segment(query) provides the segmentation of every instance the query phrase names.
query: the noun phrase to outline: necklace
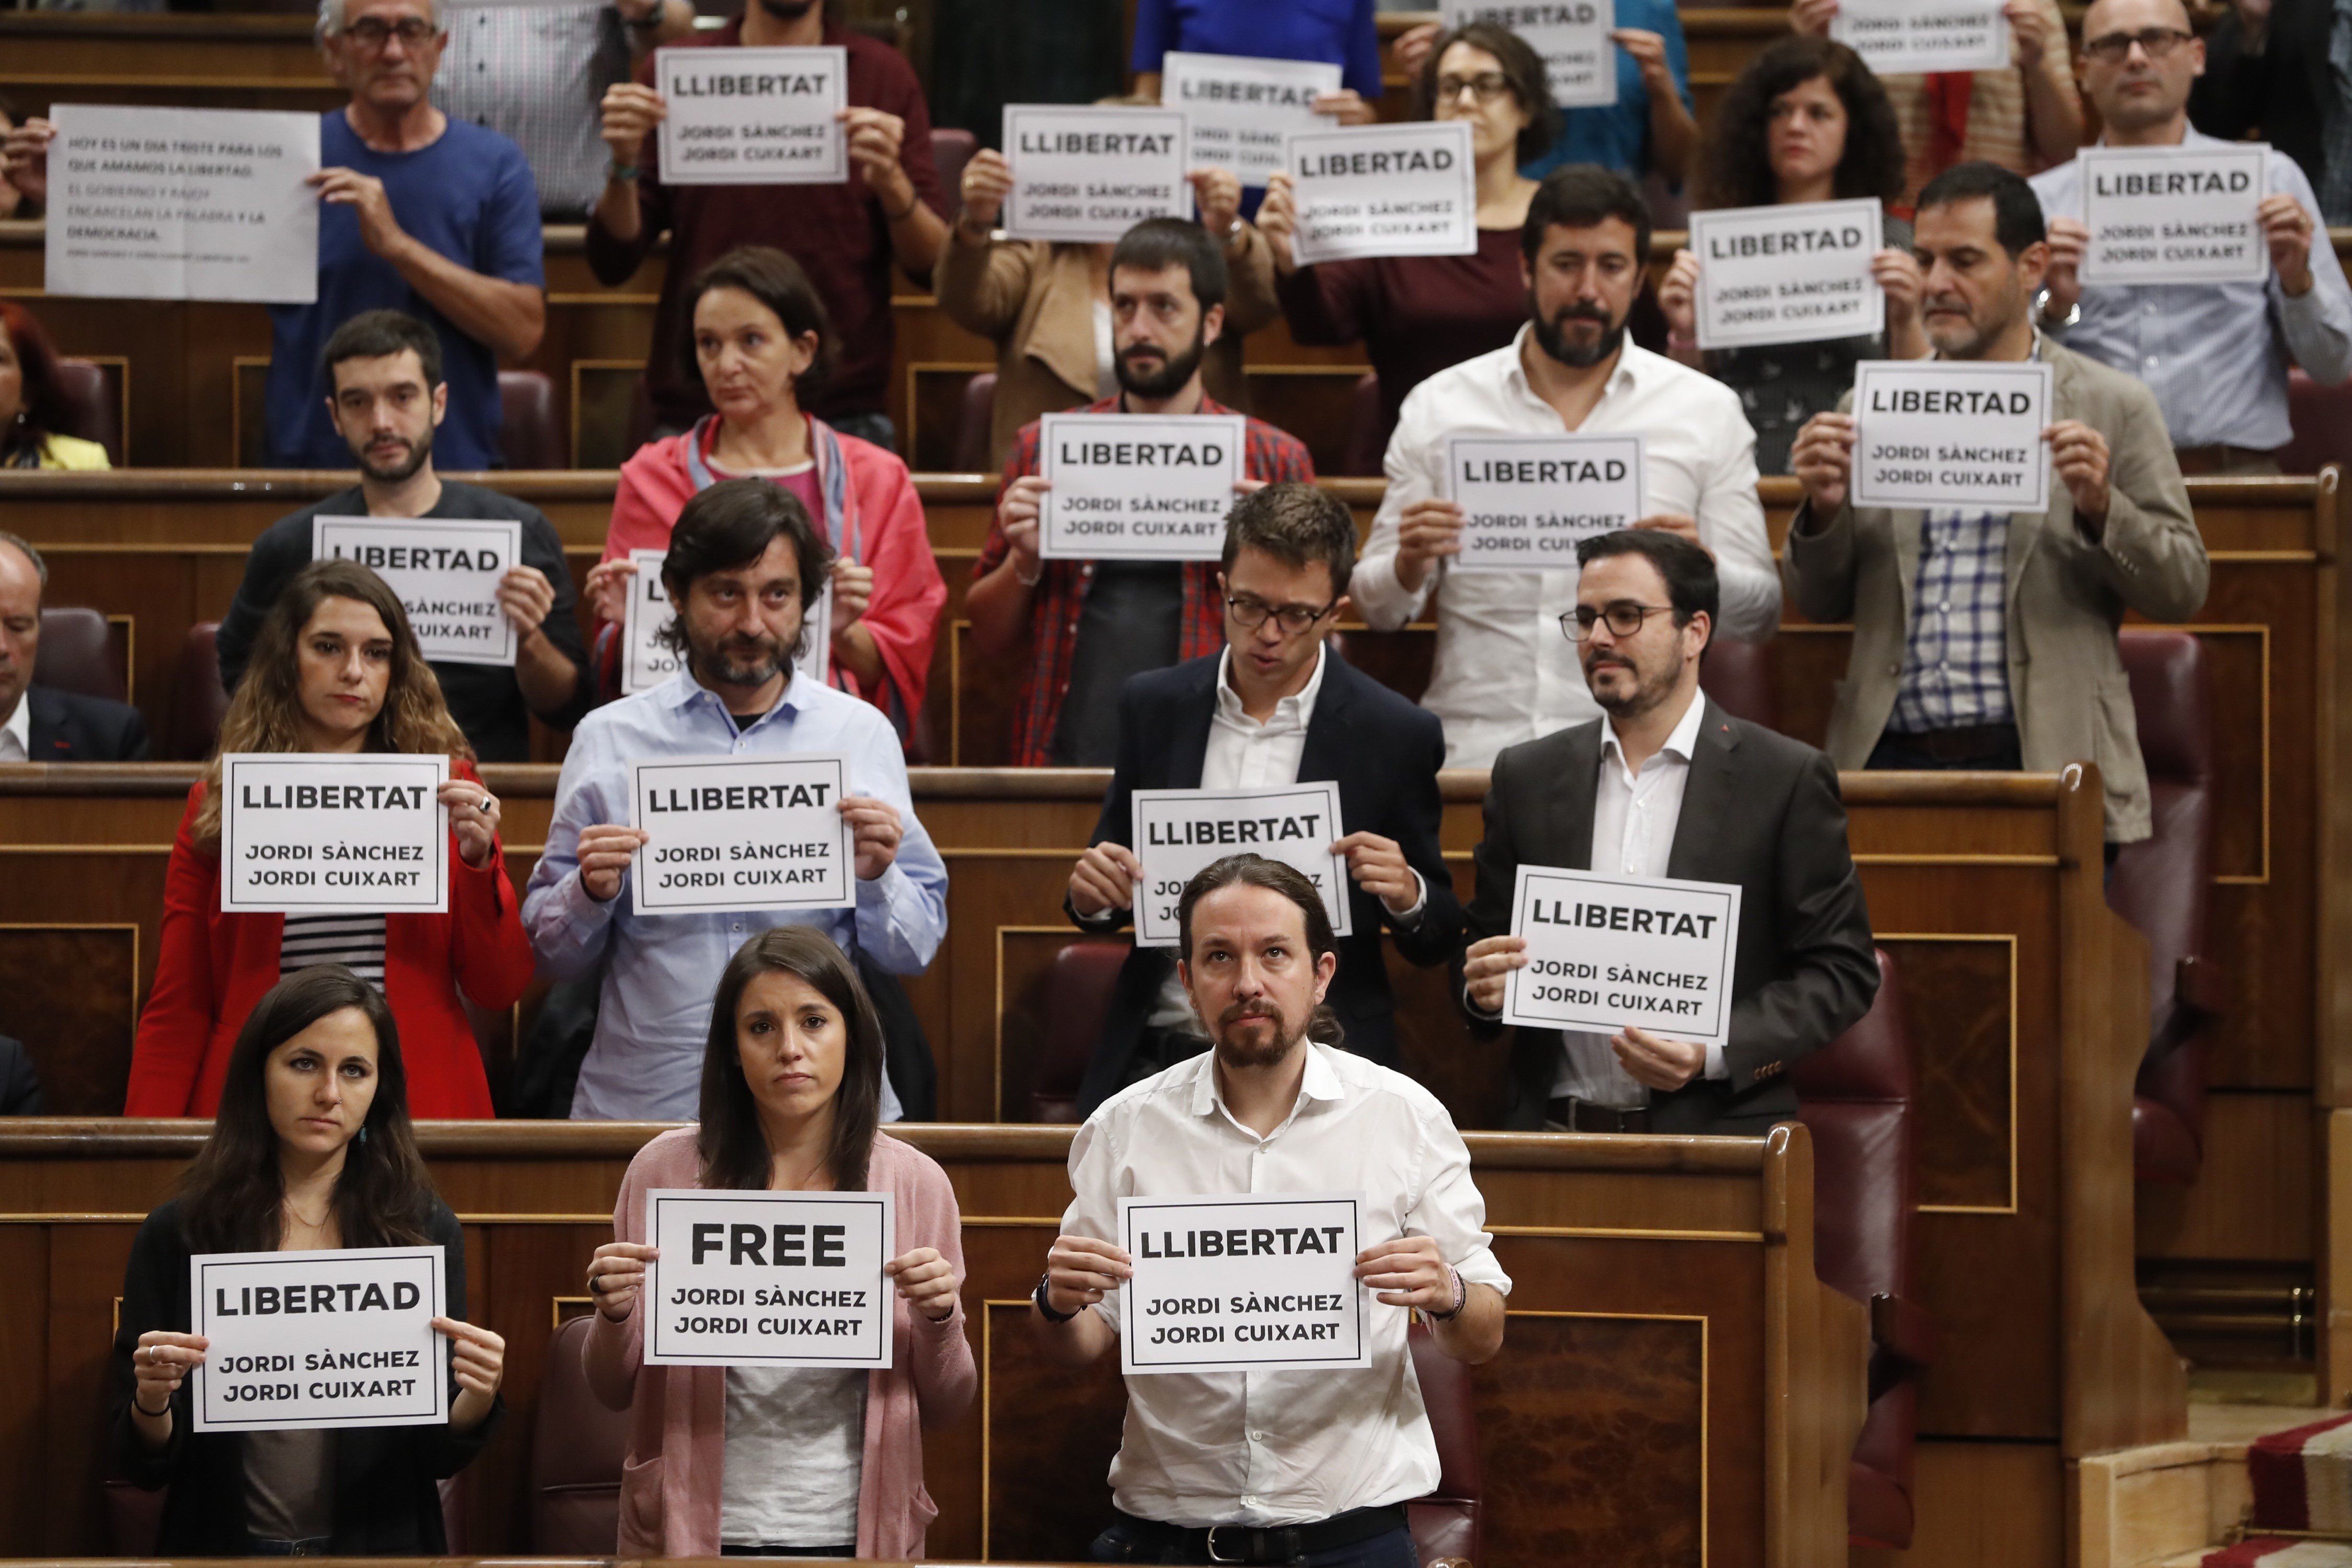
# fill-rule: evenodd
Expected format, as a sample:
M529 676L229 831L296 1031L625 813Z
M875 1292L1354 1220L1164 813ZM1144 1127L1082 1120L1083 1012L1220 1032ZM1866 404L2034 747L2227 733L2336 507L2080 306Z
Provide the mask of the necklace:
M284 1208L307 1228L313 1231L323 1231L331 1211L331 1199L322 1211L320 1216L315 1220L303 1214L289 1196L284 1201Z

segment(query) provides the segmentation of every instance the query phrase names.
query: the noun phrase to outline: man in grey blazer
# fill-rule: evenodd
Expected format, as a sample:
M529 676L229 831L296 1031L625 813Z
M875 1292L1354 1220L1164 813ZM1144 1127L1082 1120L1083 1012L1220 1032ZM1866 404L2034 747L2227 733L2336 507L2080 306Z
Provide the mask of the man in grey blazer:
M1519 1028L1509 1051L1507 1125L1517 1129L1756 1136L1798 1111L1788 1066L1833 1039L1866 1012L1879 984L1866 909L1850 851L1835 769L1819 751L1727 714L1700 692L1697 675L1719 596L1713 558L1700 545L1663 531L1624 530L1581 542L1576 605L1560 618L1605 717L1503 750L1491 771L1464 966L1465 997L1475 1036L1496 1035L1508 974L1526 963L1524 939L1508 934L1520 864L1732 884L1742 887L1727 1043L1677 1041L1630 1026L1612 1036Z
M2050 255L2040 205L2020 175L1977 163L1947 170L1921 192L1914 245L1926 275L1922 324L1939 355L1958 361L2046 361L2053 368L2053 421L2043 433L2056 477L2046 512L1855 509L1847 496L1855 423L1845 411L1814 416L1797 439L1793 468L1807 495L1792 523L1783 567L1791 598L1812 621L1853 623L1852 657L1832 706L1827 750L1843 768L2055 770L2078 760L2097 764L2105 791L2105 836L2112 847L2150 836L2150 795L2116 631L2128 609L2157 622L2186 621L2204 601L2209 567L2160 408L2144 384L2061 347L2035 331L2031 317Z

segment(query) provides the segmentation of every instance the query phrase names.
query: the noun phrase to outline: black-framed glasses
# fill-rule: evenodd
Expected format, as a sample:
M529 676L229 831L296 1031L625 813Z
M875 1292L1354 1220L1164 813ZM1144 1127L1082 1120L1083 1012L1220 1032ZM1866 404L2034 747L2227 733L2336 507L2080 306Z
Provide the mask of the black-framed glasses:
M2119 64L2126 58L2132 45L2137 44L2146 57L2152 61L2167 58L2180 45L2190 40L2194 35L2189 31L2162 27L2149 27L2135 32L2115 32L2084 41L2084 47L2086 55L2106 64Z
M1465 89L1471 92L1477 102L1482 104L1494 101L1512 89L1507 77L1500 71L1487 71L1470 76L1447 74L1437 77L1434 83L1435 99L1441 103L1456 100Z
M1234 594L1226 596L1225 605L1234 624L1243 630L1254 631L1260 628L1271 618L1276 622L1285 634L1295 636L1305 632L1337 608L1338 598L1320 607L1296 604L1274 606L1249 594Z
M1649 614L1672 613L1672 606L1652 606L1631 601L1615 601L1600 609L1581 605L1559 616L1559 620L1564 635L1573 642L1588 641L1596 624L1605 623L1612 636L1622 638L1638 635Z
M405 48L417 48L436 36L437 30L433 23L425 19L410 16L393 26L377 17L365 17L349 24L342 29L345 35L362 48L373 50L382 49L390 38L396 37Z

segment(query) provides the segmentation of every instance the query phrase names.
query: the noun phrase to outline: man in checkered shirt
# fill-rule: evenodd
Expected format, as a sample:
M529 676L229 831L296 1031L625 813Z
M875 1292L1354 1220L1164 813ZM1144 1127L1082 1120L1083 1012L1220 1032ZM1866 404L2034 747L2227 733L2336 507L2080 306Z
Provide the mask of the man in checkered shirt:
M2105 836L2111 847L2150 837L2150 795L2116 629L2128 611L2168 624L2190 618L2205 600L2209 567L2160 408L2146 385L2042 338L2031 316L2051 256L2040 205L2023 178L1988 163L1965 163L1932 180L1920 195L1914 247L1927 277L1921 314L1936 353L1951 361L2044 361L2053 367L2053 422L2042 433L2056 479L2045 512L1855 509L1847 496L1855 426L1847 403L1806 423L1794 447L1794 468L1807 498L1792 521L1783 569L1791 598L1812 621L1853 624L1851 664L1836 695L1826 749L1842 768L2055 771L2076 760L2095 763L2105 789Z

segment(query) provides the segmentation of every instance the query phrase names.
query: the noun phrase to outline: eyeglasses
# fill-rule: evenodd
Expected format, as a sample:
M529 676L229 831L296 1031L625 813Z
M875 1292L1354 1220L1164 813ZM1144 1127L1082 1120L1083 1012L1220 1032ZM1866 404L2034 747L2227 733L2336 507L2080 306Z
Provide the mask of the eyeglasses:
M1434 83L1435 97L1438 102L1450 102L1457 100L1465 89L1471 92L1478 103L1485 104L1493 101L1512 90L1508 78L1501 71L1488 71L1467 77L1449 74L1437 77Z
M1244 631L1254 631L1262 627L1269 618L1275 620L1284 633L1294 636L1303 633L1337 608L1338 599L1319 607L1296 604L1274 606L1251 595L1234 594L1224 600L1234 625Z
M1638 635L1649 614L1672 613L1671 606L1651 606L1630 601L1616 601L1599 610L1582 604L1571 611L1563 613L1558 617L1563 633L1572 642L1589 641L1595 625L1605 622L1613 637L1623 638Z
M396 37L405 48L417 48L437 35L437 29L426 18L404 17L395 26L375 17L366 17L352 23L342 29L343 34L362 48L373 51L382 49L390 38Z
M2123 63L2135 43L2151 62L2169 57L2179 45L2192 39L2191 32L2170 28L2152 27L2134 33L2116 32L2084 41L2085 55L2109 65Z

